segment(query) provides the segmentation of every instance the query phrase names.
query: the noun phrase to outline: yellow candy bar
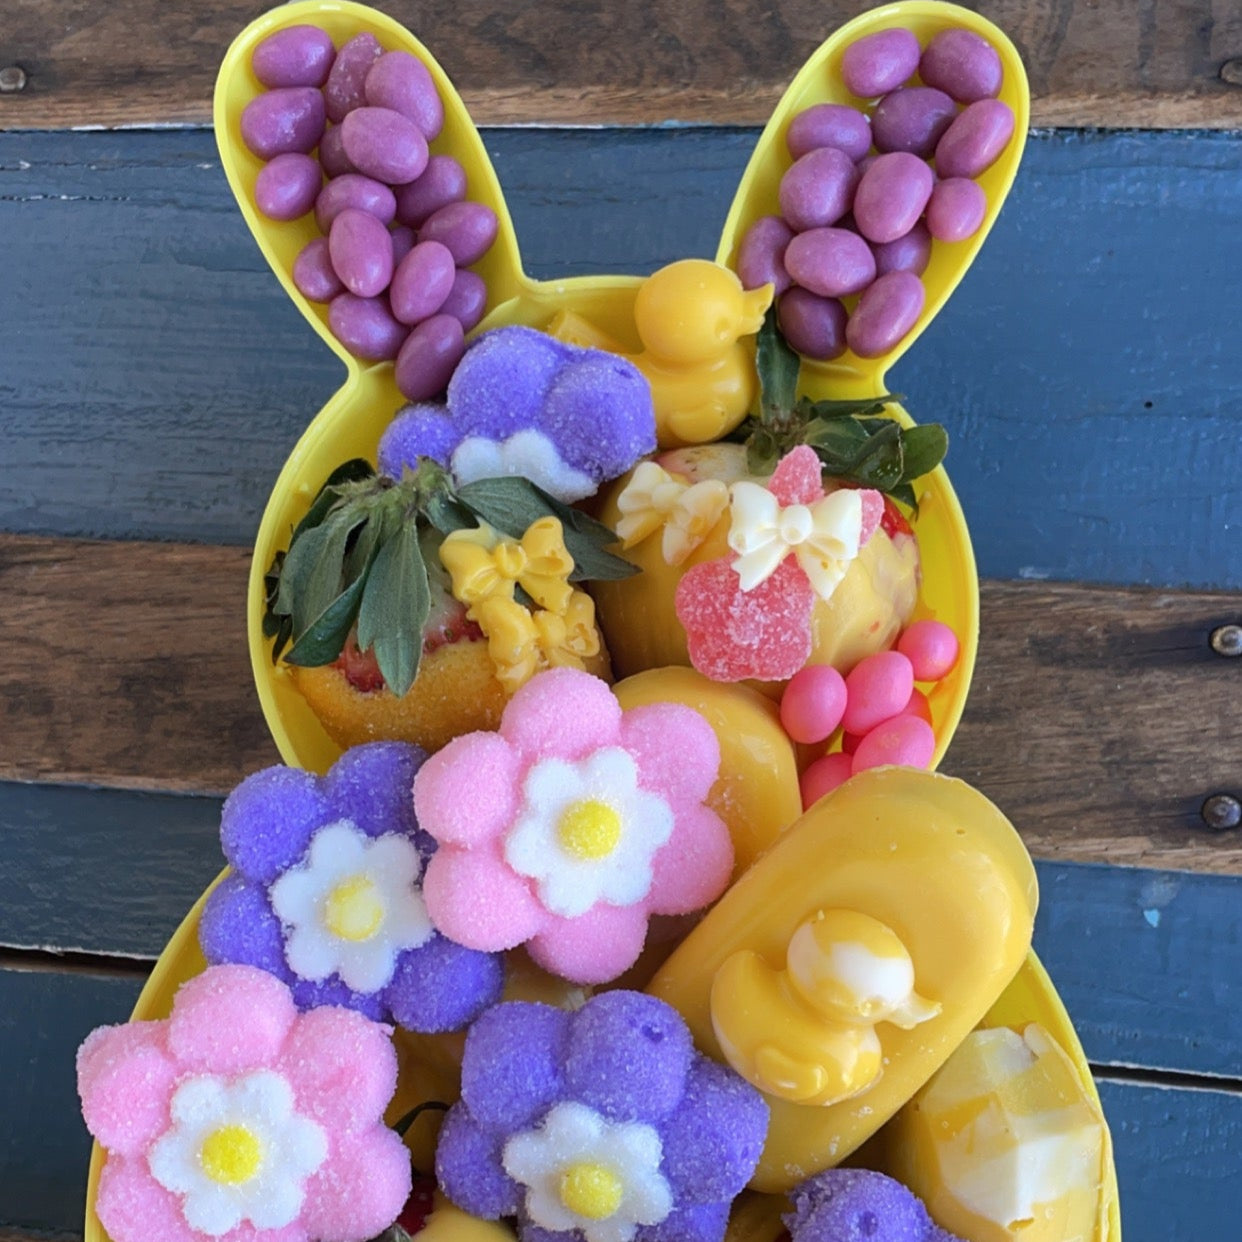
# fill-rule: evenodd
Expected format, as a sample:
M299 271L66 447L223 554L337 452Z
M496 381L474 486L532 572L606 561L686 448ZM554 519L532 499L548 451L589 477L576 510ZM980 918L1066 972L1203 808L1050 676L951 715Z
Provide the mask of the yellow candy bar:
M984 1015L1022 963L1029 944L1038 892L1032 863L1012 826L985 797L961 781L913 769L885 768L862 773L814 805L738 880L656 974L647 990L679 1008L704 1052L730 1064L764 1091L771 1109L769 1136L752 1188L780 1192L849 1155L922 1086Z

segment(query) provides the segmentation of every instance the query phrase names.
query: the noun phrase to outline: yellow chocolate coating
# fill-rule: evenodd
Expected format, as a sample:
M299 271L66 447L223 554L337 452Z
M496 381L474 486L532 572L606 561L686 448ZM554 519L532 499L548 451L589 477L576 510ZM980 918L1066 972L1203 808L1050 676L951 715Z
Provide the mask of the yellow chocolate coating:
M747 869L802 814L795 751L780 723L777 709L770 700L746 686L713 682L689 667L654 668L618 682L612 689L623 709L663 702L681 703L700 713L715 730L721 749L721 772L706 801L728 826L735 850L735 877Z
M713 1024L713 985L720 970L736 953L752 952L773 972L784 969L789 943L800 926L823 910L852 910L872 917L893 931L911 956L918 995L942 1009L907 1030L888 1021L875 1028L881 1049L881 1074L849 1100L823 1106L799 1104L767 1094L772 1119L763 1155L751 1186L765 1192L781 1192L849 1155L910 1098L981 1019L1021 965L1029 945L1038 889L1031 860L1012 826L994 805L964 782L914 769L884 768L864 772L815 804L737 881L655 975L647 990L674 1005L688 1022L697 1045L710 1056L724 1060ZM760 1012L777 1039L787 1033L768 993L737 985L715 1000L718 1022L723 1003L736 1007L738 1025ZM813 1063L816 1048L782 1044L785 1056Z

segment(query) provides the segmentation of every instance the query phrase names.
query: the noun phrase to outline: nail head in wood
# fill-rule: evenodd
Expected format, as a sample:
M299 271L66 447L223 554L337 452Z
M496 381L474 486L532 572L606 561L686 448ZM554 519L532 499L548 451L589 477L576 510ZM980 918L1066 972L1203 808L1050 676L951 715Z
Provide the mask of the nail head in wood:
M1213 650L1219 655L1229 657L1236 657L1242 655L1242 625L1232 624L1225 624L1214 629L1210 636L1210 644Z
M1225 83L1236 86L1242 86L1242 57L1229 60L1223 63L1219 71L1219 76Z
M1227 794L1217 794L1207 797L1201 808L1201 816L1206 826L1215 831L1223 831L1236 828L1242 823L1242 803L1234 796Z
M27 83L27 75L21 67L16 65L11 65L0 69L0 91L5 93L22 91Z

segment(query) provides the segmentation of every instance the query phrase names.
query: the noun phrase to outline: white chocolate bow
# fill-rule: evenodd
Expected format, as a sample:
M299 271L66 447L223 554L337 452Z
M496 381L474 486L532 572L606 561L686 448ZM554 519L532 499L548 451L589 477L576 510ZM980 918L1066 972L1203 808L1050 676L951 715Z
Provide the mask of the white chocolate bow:
M654 462L644 461L637 467L629 483L618 498L617 504L622 516L617 525L617 532L627 549L641 542L656 530L663 526L662 552L665 562L671 566L680 564L703 542L719 520L728 504L729 496L727 486L719 480L707 480L691 485L672 475Z
M798 504L782 508L773 493L756 483L740 482L732 486L732 521L728 539L729 547L739 555L731 567L738 573L740 590L749 592L771 576L792 551L820 599L829 599L859 552L862 515L861 498L856 490L844 489L833 492L811 506Z

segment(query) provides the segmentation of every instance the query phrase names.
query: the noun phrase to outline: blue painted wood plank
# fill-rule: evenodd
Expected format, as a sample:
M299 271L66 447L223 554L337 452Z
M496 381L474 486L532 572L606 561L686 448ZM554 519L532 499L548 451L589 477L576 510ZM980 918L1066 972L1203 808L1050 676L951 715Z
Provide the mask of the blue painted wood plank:
M949 463L975 534L984 575L1236 588L1242 585L1237 420L1242 411L1242 346L1232 274L1242 267L1242 133L1039 132L997 228L961 289L892 377L917 418L944 420L955 438ZM228 196L209 132L0 135L0 402L0 529L244 542L250 538L274 476L301 428L342 379L338 366L306 328L266 270ZM648 270L678 256L709 253L755 136L749 129L501 130L486 134L534 274Z
M1242 877L1047 862L1037 864L1042 891L1034 943L1071 1013L1089 1059L1098 1066L1130 1066L1192 1074L1242 1078ZM38 948L154 960L198 895L224 863L218 846L219 798L0 783L0 948Z

